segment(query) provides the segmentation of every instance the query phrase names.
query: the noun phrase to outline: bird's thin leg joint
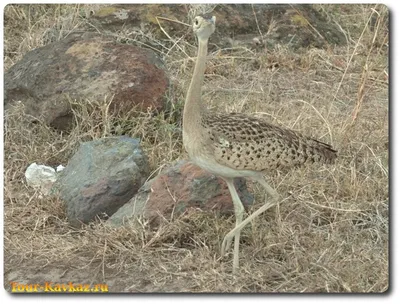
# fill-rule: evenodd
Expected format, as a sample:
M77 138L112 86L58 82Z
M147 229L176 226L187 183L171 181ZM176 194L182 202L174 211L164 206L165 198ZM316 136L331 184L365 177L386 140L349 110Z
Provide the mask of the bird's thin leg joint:
M271 195L273 199L271 202L267 202L243 221L236 225L235 228L230 231L225 237L222 246L222 253L224 254L224 250L228 250L231 242L234 236L239 235L240 235L240 231L251 221L259 215L276 204L278 202L279 196L277 192L270 186L268 184L261 176L260 178L256 178L254 179L258 182L266 189L267 193Z
M222 257L228 251L231 245L233 237L235 237L234 250L233 268L234 274L238 270L239 266L239 251L240 233L240 229L233 233L229 235L231 236L226 235L221 246L221 251ZM233 179L225 179L233 201L236 219L236 228L240 225L243 219L244 209L243 205L238 195L234 185Z

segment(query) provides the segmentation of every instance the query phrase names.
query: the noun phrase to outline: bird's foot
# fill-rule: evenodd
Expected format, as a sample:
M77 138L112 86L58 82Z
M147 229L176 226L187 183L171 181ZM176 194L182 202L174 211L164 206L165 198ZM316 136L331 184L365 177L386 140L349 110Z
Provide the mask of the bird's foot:
M221 245L221 256L224 256L229 250L231 246L234 235L235 234L229 233L224 237L224 239Z

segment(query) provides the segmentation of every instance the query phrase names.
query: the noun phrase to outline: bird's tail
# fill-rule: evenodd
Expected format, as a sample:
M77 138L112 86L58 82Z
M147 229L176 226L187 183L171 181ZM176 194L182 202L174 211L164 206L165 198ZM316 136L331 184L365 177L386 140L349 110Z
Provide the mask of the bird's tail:
M311 140L314 142L314 153L316 153L319 155L318 160L321 162L331 164L336 160L338 151L334 149L331 145L325 143L314 139Z

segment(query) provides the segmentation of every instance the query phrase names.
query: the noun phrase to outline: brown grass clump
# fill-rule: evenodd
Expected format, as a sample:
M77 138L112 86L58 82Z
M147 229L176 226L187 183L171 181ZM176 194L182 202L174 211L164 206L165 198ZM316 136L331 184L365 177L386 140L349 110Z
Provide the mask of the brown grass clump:
M333 144L340 156L335 165L327 167L308 167L287 173L273 172L267 177L283 198L281 203L258 218L243 231L241 250L241 272L237 277L231 275L232 259L221 259L219 252L223 236L234 226L234 220L195 210L173 221L167 220L154 231L144 221L142 227L111 228L100 220L80 230L69 228L62 202L56 198L44 197L27 186L24 177L25 168L32 162L50 165L66 164L81 142L106 136L125 134L141 139L155 175L161 167L186 156L182 148L180 122L185 92L190 80L196 48L194 39L186 40L167 32L159 51L167 66L173 87L169 96L167 109L159 114L142 113L132 109L135 119L128 120L126 114L109 115L106 109L109 100L77 102L71 101L75 116L74 128L68 133L59 132L38 121L34 123L24 113L21 103L6 112L4 123L4 201L5 287L10 290L9 281L41 284L45 281L84 283L107 283L110 291L149 292L385 292L388 288L388 104L387 8L381 5L315 5L343 30L348 40L347 46L327 49L310 49L295 53L284 45L257 52L241 47L211 53L205 77L204 98L212 110L254 113L276 124L290 128ZM28 51L64 37L70 32L88 26L87 15L99 6L89 5L8 5L5 9L5 68L10 67ZM151 40L151 33L121 32L115 35L116 40L134 44L141 36ZM256 208L266 200L263 190L254 185ZM279 62L279 70L271 71L268 67L273 62ZM194 14L202 7L192 6L189 14Z

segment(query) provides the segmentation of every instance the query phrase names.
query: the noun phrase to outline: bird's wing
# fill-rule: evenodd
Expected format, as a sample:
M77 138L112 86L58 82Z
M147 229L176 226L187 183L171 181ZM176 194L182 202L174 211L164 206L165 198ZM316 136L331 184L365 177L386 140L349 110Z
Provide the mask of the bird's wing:
M235 169L244 170L264 171L284 167L291 167L300 165L306 162L324 162L331 163L336 157L336 151L329 145L305 136L291 130L273 125L262 119L245 115L240 113L220 114L209 113L202 118L203 127L207 129L209 138L209 142L213 149L212 153L217 162Z

